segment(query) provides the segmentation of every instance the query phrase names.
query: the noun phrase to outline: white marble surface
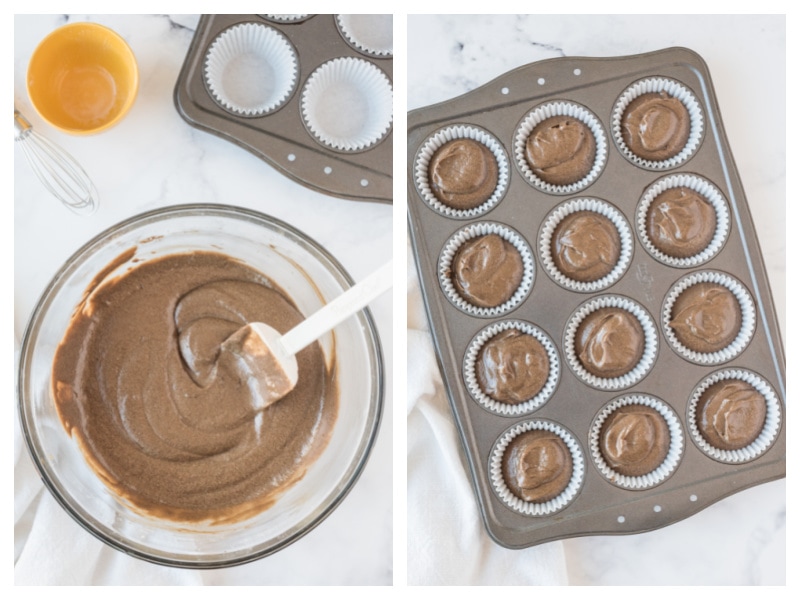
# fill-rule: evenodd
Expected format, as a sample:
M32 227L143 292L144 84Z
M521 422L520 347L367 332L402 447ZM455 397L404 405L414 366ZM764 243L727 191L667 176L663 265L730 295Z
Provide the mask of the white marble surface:
M196 202L232 204L268 213L297 227L324 245L357 280L391 258L392 206L346 201L317 193L291 181L240 147L191 127L178 115L173 103L173 89L199 17L195 15L122 16L70 15L14 17L14 101L38 131L64 147L78 159L95 182L101 201L99 212L89 217L75 216L48 194L32 173L18 147L14 153L14 331L18 342L38 297L65 259L94 235L125 218L156 207ZM388 584L392 582L392 359L391 294L385 294L371 305L380 333L387 370L386 399L382 427L369 462L357 485L333 514L307 536L281 552L251 564L232 569L199 572L159 567L128 557L102 544L73 523L41 486L20 440L19 427L15 425L15 578L17 584L47 583ZM138 60L141 82L138 97L129 115L116 127L95 136L76 137L58 132L43 122L33 110L24 87L27 64L35 45L53 29L69 21L93 20L115 29L130 44ZM67 546L54 542L68 535Z
M784 16L625 16L555 16L545 15L441 16L423 15L408 18L408 110L453 98L469 91L518 66L539 60L563 56L604 56L627 55L680 45L696 50L708 62L726 130L753 215L785 340L786 286L786 177L785 166L786 24ZM783 479L736 494L673 526L634 536L580 538L554 543L563 553L568 583L576 585L693 584L783 584L786 580L786 487ZM409 514L409 557L423 546L434 557L427 532L416 530L414 515ZM409 293L409 339L416 339L414 327L425 328L417 293ZM517 562L517 569L536 569L538 565L511 552L507 560ZM482 560L471 557L447 557L447 561L461 560L480 569ZM410 438L421 417L412 410L408 420ZM478 548L486 538L485 531L471 532ZM510 579L488 577L481 582L506 583ZM413 559L409 558L409 579L422 584L411 570ZM425 461L416 461L413 469L426 470ZM409 480L426 475L409 470ZM413 265L408 268L413 284ZM443 446L454 439L436 442Z

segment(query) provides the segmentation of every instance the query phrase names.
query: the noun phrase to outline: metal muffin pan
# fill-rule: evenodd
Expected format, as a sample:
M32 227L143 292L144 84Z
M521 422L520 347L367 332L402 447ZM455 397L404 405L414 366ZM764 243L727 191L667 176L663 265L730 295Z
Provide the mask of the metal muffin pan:
M682 47L619 58L559 58L526 65L458 98L408 113L407 184L409 229L437 357L486 528L496 542L512 549L559 539L585 535L639 533L672 524L737 491L785 476L785 359L769 285L745 194L726 138L708 67L699 55ZM555 391L545 403L527 414L505 416L486 409L468 393L463 366L471 341L485 326L514 319L538 327L556 343L561 369ZM456 307L445 294L437 271L442 250L455 232L472 223L492 223L507 226L524 236L536 255L533 287L517 307L497 317L470 315ZM632 258L621 278L600 291L565 289L548 275L538 249L542 224L555 206L574 198L598 198L618 208L634 232ZM712 258L698 266L670 266L650 255L635 232L637 204L648 188L661 177L679 173L695 174L715 184L730 208L730 229L723 245ZM657 339L655 362L642 379L627 388L603 390L585 384L568 365L564 342L570 316L584 303L606 296L618 296L635 301L653 318ZM522 514L502 501L491 484L492 449L505 432L533 420L554 424L574 436L582 452L584 475L577 493L565 506L541 515ZM710 271L729 275L742 283L755 304L755 331L741 353L722 364L706 365L682 358L665 337L662 313L668 291L686 275ZM607 139L607 157L601 172L585 190L559 195L535 188L514 162L514 137L520 123L535 107L551 101L575 102L598 117ZM632 490L611 483L594 463L590 449L591 425L609 403L630 393L658 397L677 417L684 445L675 469L646 489ZM457 125L475 127L498 139L510 161L509 180L502 198L480 215L454 217L433 209L423 198L415 181L415 160L420 149L437 131ZM774 391L781 417L776 437L767 450L751 460L737 465L710 458L693 438L688 421L690 399L697 386L710 375L731 368L758 374ZM633 83L649 76L674 79L693 93L703 113L703 131L696 151L681 164L664 170L640 166L625 157L614 142L612 123L614 106L621 93Z
M300 18L282 20L265 15L202 15L176 84L173 98L178 112L190 125L228 140L253 153L290 178L318 192L347 199L383 202L392 202L392 127L375 143L360 151L339 151L323 145L309 131L302 116L301 97L304 84L318 67L337 58L357 58L373 65L392 83L393 77L393 60L391 55L381 56L356 49L341 33L336 21L336 15L304 15ZM225 109L212 96L204 78L204 63L210 47L221 34L230 28L244 23L254 23L276 30L290 43L297 62L297 79L289 97L277 109L263 116L252 117L235 114Z

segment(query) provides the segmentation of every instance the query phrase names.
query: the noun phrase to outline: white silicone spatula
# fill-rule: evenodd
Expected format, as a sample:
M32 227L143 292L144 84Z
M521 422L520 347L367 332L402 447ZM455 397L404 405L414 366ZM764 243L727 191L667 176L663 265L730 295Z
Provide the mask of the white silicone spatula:
M364 279L321 308L295 327L283 335L269 325L259 322L249 323L230 336L221 347L235 354L246 363L248 372L262 374L264 378L262 382L258 408L264 408L284 397L297 385L298 367L295 354L360 310L392 286L392 261L391 260Z

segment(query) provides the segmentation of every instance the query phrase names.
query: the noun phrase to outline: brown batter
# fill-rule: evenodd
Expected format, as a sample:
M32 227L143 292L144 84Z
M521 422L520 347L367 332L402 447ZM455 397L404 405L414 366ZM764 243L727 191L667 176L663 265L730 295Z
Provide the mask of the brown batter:
M649 239L656 248L668 256L676 258L688 258L701 252L712 242L716 229L716 211L704 196L687 187L679 187L666 190L655 198L648 209L646 217L646 226Z
M429 176L431 190L438 200L454 209L467 210L481 205L493 195L498 183L498 166L496 157L483 143L469 139L456 139L446 143L435 152L429 164Z
M766 418L766 401L763 395L747 382L739 380L723 380L711 386L701 396L696 407L697 424L701 434L713 447L724 450L738 450L746 447L755 441L763 429Z
M102 272L86 294L55 354L51 386L63 426L77 441L90 464L106 484L140 510L159 517L183 521L229 522L244 519L269 507L289 486L298 481L327 445L338 411L338 387L334 379L335 366L328 367L318 343L298 352L299 382L283 400L258 411L259 375L244 371L234 356L220 350L220 343L242 326L251 321L266 322L283 333L303 319L287 295L262 274L222 254L197 252L168 256L141 264L107 283Z
M608 307L599 309L589 314L577 328L575 340L575 351L581 364L590 373L601 378L615 378L630 372L639 362L643 356L645 339L643 329L638 319L628 311L620 308Z
M549 501L559 496L566 488L571 480L573 468L572 456L566 444L559 435L545 430L531 430L516 436L509 444L504 454L502 469L504 480L510 491L516 496L526 501L538 503Z
M568 185L578 182L589 174L595 161L596 147L594 136L588 126L582 122L569 116L558 115L546 119L535 126L526 142L526 159L534 174L547 183L554 185Z
M735 295L724 285L708 282L701 282L688 288L678 296L673 306L669 325L674 331L676 337L683 346L696 352L708 353L720 351L733 342L741 329L742 321L741 308Z
M681 152L689 139L691 124L690 116L684 104L678 99L663 91L642 94L630 102L623 113L621 133L624 142L635 155L647 160L660 161L669 159Z
M516 247L497 234L486 234L468 240L458 250L453 259L451 268L454 286L463 299L478 307L497 307L511 299L521 283L524 273L523 259Z
M597 281L610 274L618 262L621 254L621 244L619 232L613 222L602 214L586 210L570 214L560 221L553 232L551 247L551 255L557 269L571 279L581 282Z
M536 396L544 386L550 373L550 362L545 347L533 336L515 329L510 329L494 336L485 344L479 353L476 362L476 376L481 389L490 397L497 401L512 404L519 404Z
M670 447L670 435L669 428L663 416L655 409L646 405L630 404L621 407L613 412L603 423L600 430L600 450L604 459L612 469L623 475L637 477L651 472L660 466L666 458Z

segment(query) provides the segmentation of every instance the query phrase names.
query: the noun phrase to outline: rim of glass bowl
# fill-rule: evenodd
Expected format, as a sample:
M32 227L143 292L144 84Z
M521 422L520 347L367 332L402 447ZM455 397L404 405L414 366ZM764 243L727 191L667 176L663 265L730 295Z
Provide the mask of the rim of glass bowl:
M42 318L64 282L97 247L109 239L142 225L180 215L193 216L218 216L238 219L270 229L289 238L319 261L344 289L354 283L344 267L321 245L294 227L280 220L256 211L230 205L212 204L184 204L144 212L117 223L97 235L69 257L53 277L40 297L30 317L23 336L19 358L16 394L22 431L28 452L45 486L65 511L87 531L105 543L126 554L160 565L201 569L227 567L252 562L281 550L306 535L329 516L348 494L362 473L375 442L382 417L384 397L384 364L378 332L369 308L363 310L355 315L361 322L371 364L372 382L370 409L364 433L355 454L356 459L350 464L341 487L337 485L313 513L271 545L259 546L234 557L223 551L214 556L194 558L144 550L115 535L88 518L79 507L73 506L54 482L54 473L39 457L32 431L31 415L27 403L30 364L33 348L31 341L39 331Z

